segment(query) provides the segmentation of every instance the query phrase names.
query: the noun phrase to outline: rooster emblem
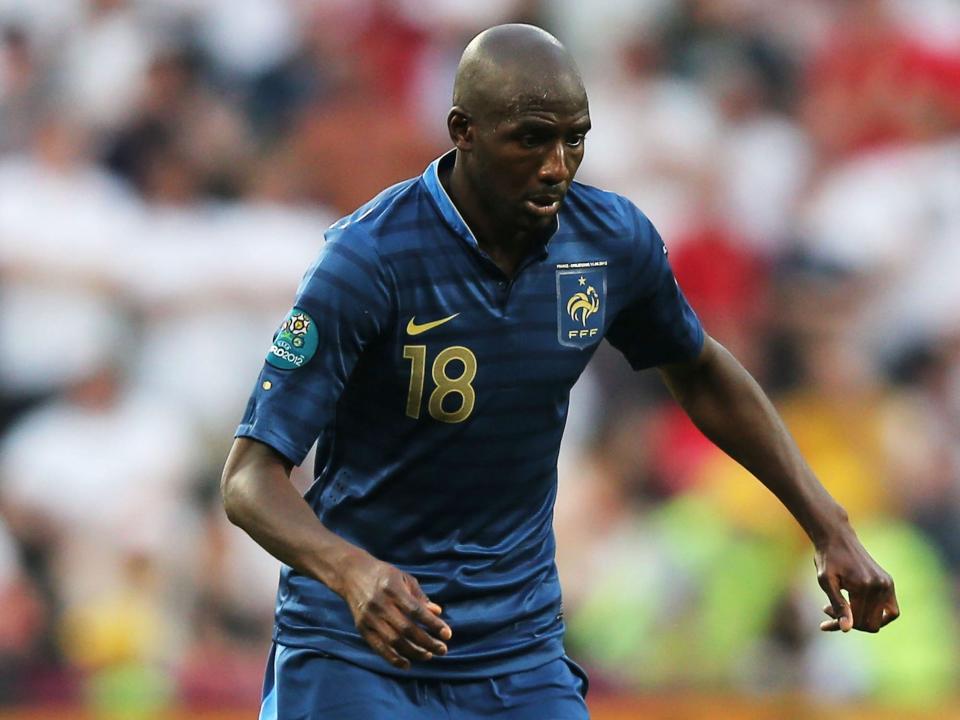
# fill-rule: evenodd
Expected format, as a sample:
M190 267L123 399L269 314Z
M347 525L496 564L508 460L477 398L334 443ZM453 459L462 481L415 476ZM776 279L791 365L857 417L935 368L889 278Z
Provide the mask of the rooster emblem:
M585 328L588 318L599 310L600 304L600 300L597 292L593 286L588 286L585 292L577 292L568 300L567 307L567 312L574 321L579 321Z

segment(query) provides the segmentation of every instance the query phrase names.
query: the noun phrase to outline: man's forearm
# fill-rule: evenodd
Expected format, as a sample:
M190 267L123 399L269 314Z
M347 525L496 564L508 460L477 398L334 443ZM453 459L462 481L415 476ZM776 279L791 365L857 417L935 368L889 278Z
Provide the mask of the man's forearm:
M237 440L226 462L221 487L225 511L231 521L250 535L254 540L282 562L323 583L339 594L343 594L341 571L349 558L365 552L326 529L289 480L289 466L272 450L255 441L241 438Z
M668 388L696 425L709 439L766 485L794 516L814 543L820 546L839 531L848 528L846 513L815 477L772 404L757 383L735 358L718 343L707 337L707 344L699 360L688 365L664 367L661 371Z

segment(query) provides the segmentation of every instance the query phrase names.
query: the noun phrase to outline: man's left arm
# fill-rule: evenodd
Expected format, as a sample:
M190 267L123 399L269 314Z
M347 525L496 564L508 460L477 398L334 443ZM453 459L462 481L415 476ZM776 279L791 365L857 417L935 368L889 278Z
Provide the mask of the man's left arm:
M759 479L793 515L813 542L819 583L831 603L823 610L833 619L821 623L821 629L848 631L852 628L874 633L899 616L893 580L866 552L849 523L846 512L832 497L812 472L772 404L755 380L725 348L710 337L705 337L702 350L696 359L685 363L661 365L659 369L667 387L695 424L710 440ZM846 590L849 596L849 604L841 591Z

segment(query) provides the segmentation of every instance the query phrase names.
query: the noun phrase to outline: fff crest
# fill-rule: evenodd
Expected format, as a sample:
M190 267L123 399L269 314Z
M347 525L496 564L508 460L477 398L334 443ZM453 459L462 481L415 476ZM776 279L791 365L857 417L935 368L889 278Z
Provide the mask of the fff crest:
M583 348L593 345L599 341L603 334L606 297L606 269L598 263L583 263L558 266L557 282L558 340L564 346Z

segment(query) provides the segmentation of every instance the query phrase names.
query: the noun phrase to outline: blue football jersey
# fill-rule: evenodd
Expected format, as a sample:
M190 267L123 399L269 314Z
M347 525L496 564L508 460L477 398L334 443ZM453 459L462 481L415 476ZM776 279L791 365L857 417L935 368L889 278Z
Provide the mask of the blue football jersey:
M393 186L330 228L318 258L303 278L293 308L276 334L236 435L261 440L298 465L317 440L316 480L305 496L326 528L416 577L429 597L440 605L453 632L448 654L414 666L407 676L475 679L532 668L562 656L563 625L552 526L558 452L567 412L569 391L604 336L638 369L695 358L704 342L702 327L677 286L661 239L649 220L628 199L576 182L570 187L552 235L510 280L481 249L438 179L438 170L453 164L452 152L432 163L422 176ZM379 672L400 674L361 639L345 602L322 584L286 566L281 571L274 638L287 646L311 647Z

